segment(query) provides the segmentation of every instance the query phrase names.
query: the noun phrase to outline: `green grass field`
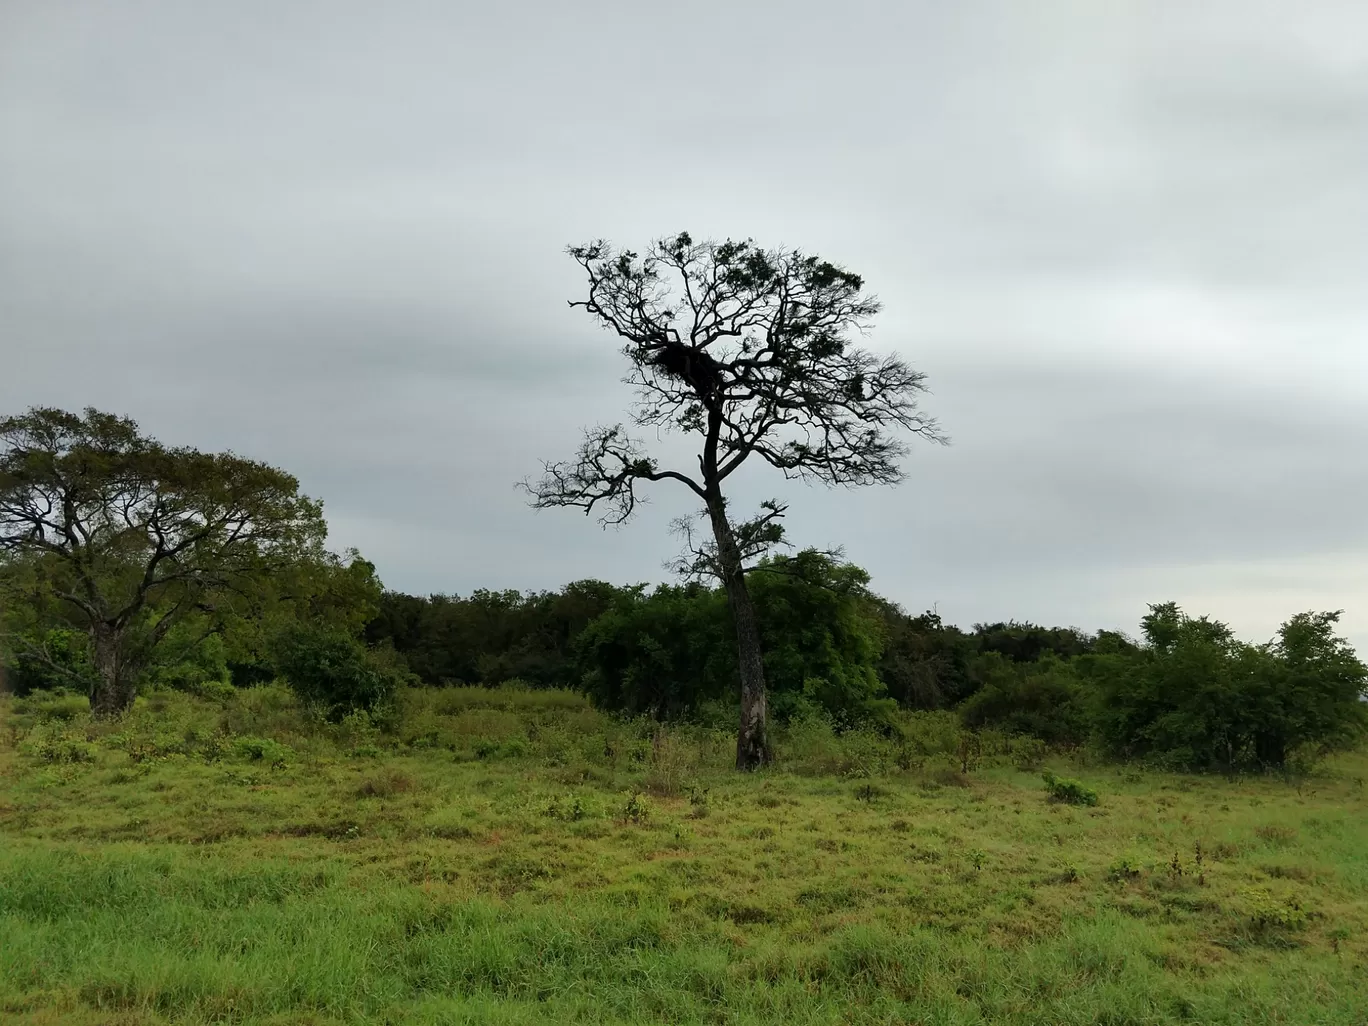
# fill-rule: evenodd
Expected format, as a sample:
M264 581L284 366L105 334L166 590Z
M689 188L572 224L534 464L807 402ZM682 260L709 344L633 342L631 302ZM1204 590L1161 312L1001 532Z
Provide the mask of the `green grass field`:
M1055 757L1044 764L1099 791L1097 807L1050 803L1030 752L989 737L977 767L964 774L950 720L925 716L904 745L810 727L779 735L780 766L750 778L731 773L726 733L613 721L566 693L451 691L408 694L402 724L387 735L362 724L315 728L274 688L211 700L154 693L122 724L90 725L78 699L0 700L0 1020L8 1024L252 1023L1337 1023L1368 1023L1368 756L1344 756L1297 780L1178 777Z

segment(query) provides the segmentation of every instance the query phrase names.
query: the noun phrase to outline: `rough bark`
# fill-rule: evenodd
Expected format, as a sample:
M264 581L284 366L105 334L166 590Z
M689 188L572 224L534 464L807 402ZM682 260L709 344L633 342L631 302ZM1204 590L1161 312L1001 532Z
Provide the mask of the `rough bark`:
M91 630L93 657L96 673L90 697L91 713L97 718L111 718L124 714L132 705L136 694L133 678L121 658L120 649L120 639L116 631L105 625L98 625Z
M741 706L737 745L736 765L739 770L752 771L770 763L772 756L767 727L767 705L763 659L759 629L735 536L720 498L709 503L709 513L717 546L719 567L734 625L737 640Z

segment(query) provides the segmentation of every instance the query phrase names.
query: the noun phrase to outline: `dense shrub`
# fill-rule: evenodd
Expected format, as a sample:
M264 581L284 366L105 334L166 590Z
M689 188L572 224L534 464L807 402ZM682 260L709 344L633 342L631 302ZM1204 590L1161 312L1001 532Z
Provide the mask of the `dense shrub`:
M1368 669L1333 631L1338 613L1298 614L1282 626L1277 640L1265 646L1240 643L1225 625L1207 618L1190 618L1173 603L1153 606L1143 625L1148 647L1133 656L1096 656L1082 667L1095 683L1099 696L1096 723L1100 739L1118 757L1147 757L1181 769L1263 769L1281 767L1298 749L1332 750L1350 745L1364 734L1366 712L1360 698L1368 677Z
M812 550L794 556L767 561L750 579L759 621L768 690L772 693L771 708L778 720L820 711L841 728L889 723L898 703L889 697L877 670L884 640L880 622L870 602L868 573L858 567L839 562Z
M324 712L329 719L340 720L349 713L359 710L374 710L389 702L398 686L404 682L406 674L382 663L375 653L366 649L359 641L338 630L306 625L294 625L280 632L273 645L275 665L280 675L303 702Z
M766 562L749 579L761 634L770 712L778 722L814 714L826 716L839 728L887 722L898 704L889 698L877 671L882 642L881 623L869 599L866 572L813 551ZM707 707L727 702L735 694L737 675L736 643L725 594L719 589L697 585L663 586L651 592L623 593L613 607L588 625L576 642L581 684L602 708L667 718L696 717Z
M1012 663L998 653L992 652L975 659L974 672L983 682L981 687L960 706L961 719L971 728L997 727L1010 733L1028 735L1053 744L1082 742L1090 732L1090 714L1086 689L1069 663L1050 653L1035 663Z
M366 640L373 644L390 644L404 657L410 669L427 684L458 683L499 684L514 677L524 679L539 687L564 687L576 684L579 676L573 652L576 639L589 623L624 599L641 593L641 587L618 588L598 580L574 582L557 592L476 591L468 597L441 595L422 597L387 591L380 601L378 615L366 626Z
M226 655L226 647L220 635L211 635L195 643L183 646L166 646L170 653L174 653L170 659L151 668L146 675L145 685L184 691L209 697L221 697L227 694L222 688L231 687L232 677Z
M939 615L932 612L909 618L895 604L873 597L870 603L882 621L882 652L878 665L878 673L889 694L904 708L924 710L944 709L955 705L973 692L978 685L969 672L969 663L975 651L973 638L955 627L944 625Z
M599 707L635 714L645 713L662 718L682 716L707 701L719 699L734 689L736 659L735 644L727 638L730 627L725 598L719 591L693 586L663 586L650 593L624 597L616 606L591 622L577 639L577 653L581 684Z

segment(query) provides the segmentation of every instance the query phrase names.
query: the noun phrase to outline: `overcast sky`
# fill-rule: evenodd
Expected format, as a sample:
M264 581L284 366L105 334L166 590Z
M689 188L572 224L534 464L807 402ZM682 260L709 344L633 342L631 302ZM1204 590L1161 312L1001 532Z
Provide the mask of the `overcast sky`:
M830 492L756 478L747 497L791 499L790 535L800 544L843 545L886 596L963 624L1010 618L1134 631L1147 603L1173 599L1264 641L1292 611L1345 608L1345 632L1368 651L1368 5L1252 2L817 2L567 3L0 0L0 412L44 404L128 413L163 441L236 451L287 468L326 503L335 546L359 546L391 587L414 592L553 587L580 577L659 581L678 544L665 527L688 503L663 484L637 522L607 534L573 511L531 512L512 484L572 449L581 426L620 419L626 397L617 343L565 304L583 288L564 246L598 236L631 246L676 231L802 247L861 272L886 305L870 344L899 352L931 377L927 403L955 444L915 447L902 487Z

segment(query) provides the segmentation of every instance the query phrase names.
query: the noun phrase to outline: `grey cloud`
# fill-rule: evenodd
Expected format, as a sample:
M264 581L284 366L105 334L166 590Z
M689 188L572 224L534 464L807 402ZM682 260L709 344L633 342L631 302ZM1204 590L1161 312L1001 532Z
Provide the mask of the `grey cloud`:
M744 481L744 499L790 496L796 541L845 545L889 595L964 622L1015 616L1096 626L1133 626L1147 600L1188 596L1255 637L1304 604L1347 608L1346 628L1368 648L1364 382L1368 380L1368 13L1359 5L1085 3L706 3L671 11L622 2L469 5L135 0L116 6L75 1L0 7L0 408L91 403L132 414L165 439L244 452L288 467L327 502L337 544L358 544L397 588L550 587L576 576L656 580L675 545L665 526L688 502L663 490L635 526L608 535L575 515L531 514L512 483L569 451L581 426L622 417L617 346L564 304L581 286L562 246L601 234L629 244L678 229L808 247L861 270L887 306L871 344L900 351L931 374L931 407L957 444L915 451L902 489L849 493L793 488L761 474Z

